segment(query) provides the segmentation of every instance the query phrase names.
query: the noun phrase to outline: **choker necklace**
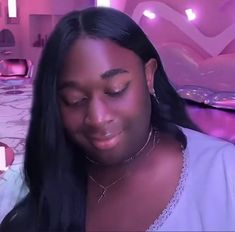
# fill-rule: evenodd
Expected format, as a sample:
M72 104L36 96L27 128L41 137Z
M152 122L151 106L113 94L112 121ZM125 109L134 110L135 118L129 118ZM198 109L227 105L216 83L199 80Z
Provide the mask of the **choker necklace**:
M127 163L138 157L141 153L146 147L149 143L150 140L153 133L154 132L154 138L156 137L157 131L155 131L154 130L152 127L148 136L148 138L146 142L140 150L136 153L130 157L125 160L124 159L124 163Z
M150 131L146 142L140 150L136 153L122 162L127 163L138 157L148 144L150 140L153 133L154 131L154 134L159 134L158 133L158 131L154 129L153 128L152 126ZM85 154L85 158L90 162L96 165L102 165L102 164L92 159L86 155ZM155 136L157 135L153 135Z
M155 148L156 144L159 144L160 140L159 135L156 143L156 139L157 135L156 131L152 130L154 129L152 128L149 134L147 141L143 147L133 156L132 156L125 161L123 162L128 162L136 158L137 158L147 145L149 143L152 133L153 135L153 141L151 149L147 152L146 156L150 154ZM90 175L87 176L96 184L96 185L102 189L102 192L99 197L97 202L100 203L100 202L104 197L107 191L113 186L122 180L128 175L125 174L119 178L115 180L110 184L106 186L103 185L99 183Z

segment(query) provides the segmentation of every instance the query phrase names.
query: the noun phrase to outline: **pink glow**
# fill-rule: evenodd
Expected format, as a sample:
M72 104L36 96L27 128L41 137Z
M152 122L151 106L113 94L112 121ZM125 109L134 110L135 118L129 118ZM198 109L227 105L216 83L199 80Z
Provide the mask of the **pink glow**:
M190 7L189 9L186 9L185 12L189 21L195 20L196 19L196 15L194 11L193 13L193 11Z
M121 11L124 11L125 13L125 8L127 1L128 0L118 0L114 1L115 0L111 1L110 6L111 4L111 7Z
M145 10L143 13L143 15L150 19L152 19L156 18L156 14L149 10Z
M235 144L235 113L232 111L226 111L213 108L203 108L199 106L188 105L187 107L187 111L190 117L195 124L204 132L208 134L231 142Z

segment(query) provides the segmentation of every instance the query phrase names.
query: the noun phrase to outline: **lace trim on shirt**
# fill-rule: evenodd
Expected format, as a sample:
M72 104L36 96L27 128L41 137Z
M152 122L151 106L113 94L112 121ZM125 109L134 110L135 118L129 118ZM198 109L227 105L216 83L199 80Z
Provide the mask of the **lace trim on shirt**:
M180 178L175 192L169 203L168 203L166 207L159 216L154 222L146 231L147 232L157 231L165 222L167 219L171 214L179 201L185 186L186 179L188 175L188 162L187 147L186 150L183 150L183 166L181 172Z

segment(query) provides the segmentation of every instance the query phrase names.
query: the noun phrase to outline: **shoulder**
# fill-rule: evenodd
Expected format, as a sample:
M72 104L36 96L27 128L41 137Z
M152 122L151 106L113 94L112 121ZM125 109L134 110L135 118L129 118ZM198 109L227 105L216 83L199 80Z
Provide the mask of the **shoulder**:
M222 191L222 186L227 185L226 190L230 189L232 193L235 188L235 174L234 170L235 164L235 145L226 141L195 131L188 129L183 128L183 133L186 135L188 144L187 145L186 153L188 154L189 164L189 169L194 179L197 183L201 183L205 186L210 186L212 190L212 184L218 193ZM235 205L235 195L231 193L231 197Z
M181 128L184 134L186 135L187 139L187 147L192 156L194 153L197 157L197 154L201 154L203 157L216 156L216 154L222 156L227 159L231 159L231 160L235 159L235 145L231 143L226 141L206 134L193 130L185 128Z
M188 154L190 163L190 168L194 168L198 170L204 169L207 173L212 170L218 173L215 176L219 175L219 170L221 173L221 175L227 175L232 178L235 184L235 176L234 172L235 162L235 145L231 143L224 140L195 131L190 129L182 128L183 133L187 136L187 146L186 153Z

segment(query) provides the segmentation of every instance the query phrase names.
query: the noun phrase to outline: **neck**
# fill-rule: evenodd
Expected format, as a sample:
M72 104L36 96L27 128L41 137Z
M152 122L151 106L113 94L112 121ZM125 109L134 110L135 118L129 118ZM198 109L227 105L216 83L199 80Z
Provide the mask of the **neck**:
M143 160L154 150L157 136L155 131L151 132L151 130L147 136L145 144L139 149L139 151L134 154L127 159L120 163L116 165L108 166L96 165L98 164L94 163L88 161L88 171L89 175L93 177L96 181L105 186L109 185L110 183L119 178L123 176L127 176L131 173L133 174L139 168L143 165Z

